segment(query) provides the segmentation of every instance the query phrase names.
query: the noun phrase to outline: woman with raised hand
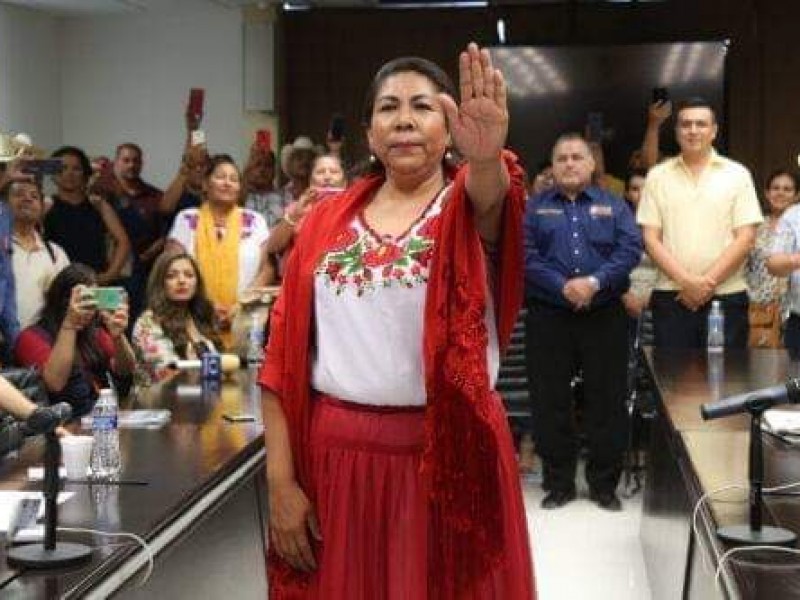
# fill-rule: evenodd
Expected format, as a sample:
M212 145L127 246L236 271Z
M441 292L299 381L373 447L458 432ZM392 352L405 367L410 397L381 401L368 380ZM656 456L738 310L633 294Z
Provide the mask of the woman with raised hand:
M271 315L270 341L261 373L270 510L269 593L277 598L396 598L528 600L535 595L527 529L515 457L502 401L495 391L501 349L507 344L522 298L522 218L525 196L523 174L514 157L503 150L508 128L506 89L501 73L493 68L489 52L472 43L459 57L460 105L448 76L436 65L422 58L400 58L383 65L374 78L363 109L367 137L374 161L372 174L357 181L333 202L319 202L310 212L289 257L281 295ZM466 160L459 166L450 161L451 146Z

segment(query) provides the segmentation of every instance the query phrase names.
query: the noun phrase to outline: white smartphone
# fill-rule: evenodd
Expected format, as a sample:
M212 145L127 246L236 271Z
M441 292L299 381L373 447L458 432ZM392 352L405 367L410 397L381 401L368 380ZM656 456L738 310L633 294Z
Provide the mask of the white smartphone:
M204 130L198 129L191 132L191 145L196 146L201 145L206 143L206 135Z

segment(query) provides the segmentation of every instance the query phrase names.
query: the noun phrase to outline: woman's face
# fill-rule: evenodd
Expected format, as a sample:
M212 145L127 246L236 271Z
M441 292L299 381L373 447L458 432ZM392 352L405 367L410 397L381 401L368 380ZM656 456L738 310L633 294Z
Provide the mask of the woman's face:
M326 187L341 188L345 187L345 180L344 171L339 160L337 158L329 156L324 156L319 158L315 161L311 176L311 185L315 187Z
M181 258L173 261L168 268L165 277L165 289L167 298L173 302L188 302L194 297L197 286L197 276L192 262L186 258Z
M62 168L59 174L55 175L54 180L59 191L72 192L81 190L85 186L86 180L85 176L82 170L80 161L76 156L69 154L65 154L62 158Z
M792 204L798 201L798 191L795 186L794 180L789 175L778 175L771 180L766 190L766 198L773 214L778 215L782 213Z
M637 175L634 175L629 181L625 193L625 199L637 208L641 199L641 194L644 186L645 178Z
M433 170L441 167L441 162L447 147L449 137L445 115L437 97L437 90L432 81L417 72L402 72L390 76L383 82L376 95L371 120L367 133L370 149L384 165L388 174L410 175L418 173L423 176Z
M222 163L215 168L206 180L206 190L209 201L232 206L236 205L240 199L241 182L239 173L234 165L227 163Z

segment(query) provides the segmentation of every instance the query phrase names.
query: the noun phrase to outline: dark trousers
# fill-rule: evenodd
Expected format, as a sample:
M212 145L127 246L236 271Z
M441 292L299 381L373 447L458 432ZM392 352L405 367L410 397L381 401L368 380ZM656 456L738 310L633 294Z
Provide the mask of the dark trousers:
M584 387L583 421L589 452L585 478L594 491L614 491L619 479L627 437L627 419L625 410L628 348L628 318L620 302L590 311L576 312L529 300L526 327L526 346L529 382L532 398L533 428L537 451L543 461L544 485L548 490L573 490L578 450L573 409L573 397L570 383L578 371L582 371Z
M692 312L677 300L677 292L656 290L652 293L650 306L652 311L654 330L654 346L665 348L705 348L707 344L707 325L711 302ZM720 300L725 320L725 346L732 348L746 348L749 334L748 299L746 291L732 294L714 296L713 300Z
M800 360L800 315L792 312L785 324L784 337L784 344L791 360L794 361Z

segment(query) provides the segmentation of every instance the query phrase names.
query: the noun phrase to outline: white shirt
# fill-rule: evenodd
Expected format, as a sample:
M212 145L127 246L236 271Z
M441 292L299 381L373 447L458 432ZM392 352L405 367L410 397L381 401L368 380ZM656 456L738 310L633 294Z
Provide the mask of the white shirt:
M53 258L48 252L40 235L34 231L36 246L30 251L25 250L20 244L16 236L13 237L13 246L12 261L16 287L17 311L21 329L27 327L34 323L44 303L44 295L51 282L70 262L64 250L57 244L50 242L49 245L53 253Z
M441 211L446 191L441 192L407 234L396 238L382 237L371 231L361 216L354 221L343 242L325 256L315 274L315 309L316 343L312 358L312 387L321 392L352 403L388 406L418 406L426 403L423 345L424 314L430 256L433 250L433 235L427 235ZM499 348L491 296L487 291L489 301L485 320L488 333L487 356L491 387L496 383L499 368Z
M269 231L263 216L251 209L241 209L242 213L241 234L241 241L239 245L238 295L248 288L257 275L260 264L262 247L269 237ZM195 207L178 212L168 238L177 241L191 256L196 257L195 239L199 216L199 210Z

